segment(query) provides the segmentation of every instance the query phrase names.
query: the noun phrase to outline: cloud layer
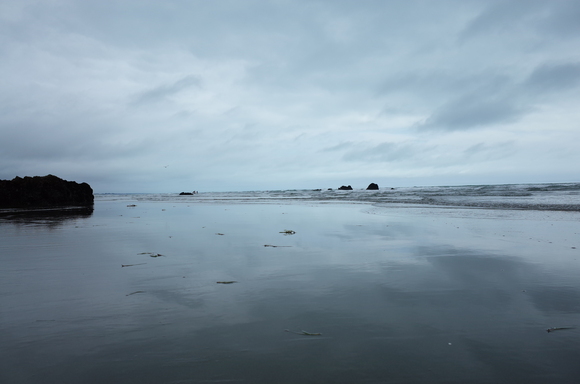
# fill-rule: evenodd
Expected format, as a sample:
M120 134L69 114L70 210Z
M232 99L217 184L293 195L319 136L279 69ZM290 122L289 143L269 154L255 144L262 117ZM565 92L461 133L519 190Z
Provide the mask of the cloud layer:
M0 71L0 179L52 173L67 179L89 182L97 192L170 192L184 190L236 190L335 187L346 183L363 187L373 181L385 186L440 184L579 181L580 154L574 144L580 141L580 24L580 3L572 1L360 1L164 1L5 1L0 4Z

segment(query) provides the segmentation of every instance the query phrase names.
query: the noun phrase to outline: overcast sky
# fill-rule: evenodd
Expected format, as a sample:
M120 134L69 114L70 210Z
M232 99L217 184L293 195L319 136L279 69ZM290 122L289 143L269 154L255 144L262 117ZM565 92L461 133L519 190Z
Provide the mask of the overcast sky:
M580 182L580 1L536 0L365 1L233 0L198 1L156 0L1 0L0 11L0 178L53 174L65 179L88 182L96 192L158 192L328 188L348 184L362 189L372 181L384 186L557 182Z

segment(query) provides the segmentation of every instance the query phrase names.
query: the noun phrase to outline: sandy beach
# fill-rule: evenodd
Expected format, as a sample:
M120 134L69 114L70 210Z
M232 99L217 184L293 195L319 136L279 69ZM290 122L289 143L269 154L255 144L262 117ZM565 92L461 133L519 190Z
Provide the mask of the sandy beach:
M577 212L387 206L358 203L269 202L265 203L191 203L97 200L94 212L87 216L0 218L0 383L207 383L216 382L277 383L573 383L580 375L580 280L580 233Z

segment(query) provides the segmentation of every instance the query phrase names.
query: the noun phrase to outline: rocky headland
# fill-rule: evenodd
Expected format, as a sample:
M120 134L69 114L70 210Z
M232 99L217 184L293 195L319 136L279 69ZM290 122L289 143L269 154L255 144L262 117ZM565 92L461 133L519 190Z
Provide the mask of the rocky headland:
M11 180L0 180L0 208L27 208L71 206L92 206L94 203L94 198L93 191L89 184L65 180L53 175L46 176L22 177L16 177Z

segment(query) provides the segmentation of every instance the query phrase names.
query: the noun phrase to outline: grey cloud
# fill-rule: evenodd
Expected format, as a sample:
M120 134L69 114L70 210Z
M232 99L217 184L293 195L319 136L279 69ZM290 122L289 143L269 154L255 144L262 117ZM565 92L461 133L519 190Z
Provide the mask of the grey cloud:
M491 35L509 36L510 39L518 38L517 33L525 33L527 38L535 39L536 43L541 42L546 34L565 40L574 39L580 34L580 3L576 1L564 0L553 0L549 1L537 0L513 0L507 1L499 0L483 1L483 6L479 13L470 21L459 35L459 42L465 42L473 38L487 38Z
M509 1L497 0L483 2L484 6L477 16L470 21L459 35L459 40L464 41L471 38L478 37L483 37L490 34L506 33L513 32L519 29L532 29L536 28L538 20L543 20L549 12L554 3L558 3L558 0L549 2L538 0L511 0Z
M134 104L152 103L163 99L169 97L189 88L196 87L201 87L201 78L191 75L182 78L172 83L155 87L138 95L135 99Z
M530 91L541 92L550 92L569 89L580 85L580 62L568 62L570 63L550 64L544 64L536 68L531 74L524 84Z
M448 73L444 71L433 70L428 72L406 71L388 75L390 76L377 86L377 96L407 93L416 95L422 98L430 98L435 97L440 94L443 89L449 92L465 89L465 86L473 83L475 79L455 74Z
M333 146L322 149L321 152L332 152L339 151L350 148L353 146L353 143L349 141L347 142L343 142Z
M554 0L556 1L542 2L550 9L545 13L545 18L535 23L540 31L544 33L549 33L564 40L573 39L580 35L580 2L571 0Z
M516 151L515 143L511 141L501 142L480 142L461 149L461 145L431 144L424 142L404 142L400 143L384 142L374 146L363 143L353 144L346 148L351 148L344 153L343 160L350 162L385 163L397 163L401 166L408 167L418 166L422 167L449 166L460 164L472 164L500 160L512 156Z
M454 95L461 94L461 98L485 98L494 97L508 93L515 83L514 76L499 68L495 68L482 70L472 69L460 72L449 69L440 69L434 68L420 71L414 70L401 70L397 73L391 74L377 87L377 96L394 96L399 97L404 94L423 100L427 103L431 104L435 102L441 103L440 100Z
M432 129L450 131L470 129L493 124L503 124L517 121L528 109L517 105L514 101L504 98L487 98L468 97L451 100L435 111L425 122L417 125L419 130Z
M477 161L496 160L508 157L515 152L515 143L512 141L504 141L506 142L495 143L492 145L481 142L471 146L462 151L461 155L465 160Z
M343 160L348 161L389 162L401 161L416 157L414 156L418 153L419 147L403 143L384 142L375 146L370 147L363 145L359 145L359 148L351 150L344 154Z
M516 75L495 75L490 74L459 78L450 82L450 90L440 87L439 94L450 96L459 93L459 96L451 97L441 105L433 110L424 121L415 125L418 130L430 130L453 131L475 129L500 124L507 124L516 122L529 113L534 111L544 96L560 97L556 91L561 91L577 88L580 84L580 62L566 62L564 63L544 63L533 69L530 75L522 81L516 81ZM411 87L424 87L434 94L438 91L428 88L440 86L436 81L426 81L420 84L416 81L410 81ZM469 91L463 92L459 91L461 85Z
M448 92L442 91L442 95L449 95L448 100L434 110L425 121L414 126L421 130L436 130L451 131L471 129L494 124L510 123L518 120L522 115L528 111L518 94L516 84L511 76L488 73L484 75L480 74L461 80L466 90L462 92ZM459 94L457 97L451 95Z

